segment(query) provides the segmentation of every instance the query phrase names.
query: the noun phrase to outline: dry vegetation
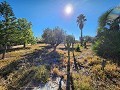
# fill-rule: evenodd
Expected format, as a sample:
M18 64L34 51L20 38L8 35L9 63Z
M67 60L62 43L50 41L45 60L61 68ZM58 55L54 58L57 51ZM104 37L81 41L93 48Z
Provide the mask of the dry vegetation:
M88 49L81 48L81 52L75 52L75 56L77 57L77 61L79 64L84 66L84 69L79 69L79 72L74 71L74 68L73 70L71 66L71 71L73 75L74 84L75 88L75 90L97 90L95 89L102 90L120 90L120 67L119 67L114 63L110 62L110 60L107 60L104 70L102 70L102 64L101 66L102 62L103 58L102 58L98 56L93 53L90 46L92 45L88 44ZM57 51L60 53L64 54L64 60L61 61L63 61L63 65L67 66L67 51L64 51L58 48ZM71 59L71 65L73 64L73 60L72 53L70 53ZM77 46L76 44L75 46Z
M18 49L16 48L15 50L15 48L9 52L6 53L6 58L4 60L0 60L0 68L1 68L9 64L14 61L19 60L26 57L24 56L27 54L29 54L37 50L39 50L45 46L47 45L43 44L35 44L37 45L33 45L29 46L31 45L27 46L27 48L26 49L19 47ZM0 54L0 59L2 55L3 54ZM20 49L19 50L19 48L20 48Z
M20 47L18 48L19 47L12 49L13 50L7 52L6 54L6 58L4 60L0 60L0 80L1 78L0 83L0 90L5 90L5 88L13 89L11 88L11 84L14 87L18 87L20 84L21 86L20 81L25 81L25 83L23 82L21 83L25 84L27 82L33 78L30 77L33 77L35 73L32 73L30 74L31 71L35 71L34 67L30 67L30 64L29 63L25 63L25 65L24 65L25 67L21 67L21 66L18 68L17 69L19 61L23 61L22 60L24 61L26 59L26 55L31 55L31 56L34 54L31 54L39 50L40 50L46 46L46 44L38 44L34 45L30 45L26 47L28 48L24 48L26 49ZM24 78L27 76L29 78ZM10 81L10 83L8 83L7 82L8 81ZM1 58L1 53L0 56ZM7 83L7 84L6 86L6 82Z
M81 52L75 52L76 60L77 58L77 63L84 66L84 69L80 69L77 71L72 67L74 63L73 58L72 52L70 53L71 59L71 68L73 79L75 90L120 90L120 67L119 67L115 64L111 62L110 63L108 59L107 61L104 70L100 69L102 68L101 62L102 63L103 58L100 57L95 55L92 51L90 45L89 45L88 49L81 48ZM25 81L22 83L28 83L32 79L38 78L41 82L42 78L38 76L42 75L41 73L48 75L44 77L46 77L46 81L45 81L46 83L49 78L47 71L44 66L40 69L36 68L37 67L32 67L26 70L24 69L25 70L14 71L14 72L9 74L8 79L12 81L11 84L11 85L15 85L16 88L17 86L19 87L24 85L20 82L23 81ZM2 68L7 65L14 61L19 60L22 58L25 58L25 55L41 49L44 48L45 44L39 44L37 45L29 46L28 45L29 49L22 49L9 52L5 55L7 56L5 60L0 60L0 64L1 68ZM57 51L61 56L60 60L60 64L52 68L51 73L52 73L58 76L62 76L63 75L65 82L67 78L66 74L66 71L63 71L59 68L62 67L66 67L67 65L67 50L65 50L63 45L62 44L58 46ZM5 90L5 87L7 86L0 85L0 90ZM52 57L54 56L54 52L49 55L53 55ZM48 50L51 51L53 50L51 49ZM75 48L77 45L76 43ZM51 52L47 53L49 54ZM31 72L32 70L32 74ZM21 74L22 72L22 76ZM27 75L27 79L26 77ZM10 86L9 88L11 88ZM39 72L36 72L37 71Z

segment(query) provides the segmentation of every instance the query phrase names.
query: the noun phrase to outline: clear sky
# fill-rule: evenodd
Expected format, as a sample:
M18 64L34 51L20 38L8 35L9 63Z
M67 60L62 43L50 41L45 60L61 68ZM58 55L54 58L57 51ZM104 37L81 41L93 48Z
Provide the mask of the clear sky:
M32 29L33 31L35 36L41 36L43 32L44 29L48 27L51 28L55 28L53 27L59 26L59 27L64 29L68 34L72 34L77 38L75 39L79 39L80 33L80 31L77 25L76 20L78 15L82 13L83 14L86 16L87 20L83 29L83 35L87 35L94 36L96 35L96 31L98 23L98 17L102 14L107 10L116 6L120 5L120 0L6 0L11 6L14 12L16 17L19 18L25 18L29 21L31 21L33 26L32 25ZM69 3L73 8L72 13L69 14L65 13L65 8ZM0 1L4 1L5 0L0 0Z

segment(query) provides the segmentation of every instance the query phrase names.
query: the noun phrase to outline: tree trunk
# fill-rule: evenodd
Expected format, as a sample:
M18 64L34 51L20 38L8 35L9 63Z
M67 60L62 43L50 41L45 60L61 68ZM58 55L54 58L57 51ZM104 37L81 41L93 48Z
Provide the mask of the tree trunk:
M81 46L83 46L83 41L82 32L82 28L81 30Z
M56 49L57 46L52 47L54 48L53 50L55 53Z
M24 41L23 47L26 48L26 43Z
M67 71L67 84L66 82L67 86L66 84L66 90L70 90L70 48L68 48L68 58Z
M3 56L2 54L2 59L6 58L5 57L6 52L7 48L7 44L5 44L4 47Z

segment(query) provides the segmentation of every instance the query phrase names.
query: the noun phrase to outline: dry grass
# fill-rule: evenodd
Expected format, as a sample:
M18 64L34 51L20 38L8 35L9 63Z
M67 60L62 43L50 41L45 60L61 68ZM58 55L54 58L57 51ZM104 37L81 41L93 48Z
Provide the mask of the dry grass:
M7 65L8 65L13 62L19 60L26 57L24 56L31 53L32 53L37 50L39 50L45 46L47 45L44 44L39 44L35 45L27 46L27 49L24 49L20 47L21 49L16 50L9 52L7 52L4 60L2 60L4 59L0 60L0 68L2 68ZM2 85L4 84L0 85L0 90L8 90L5 88L7 87ZM14 80L17 80L18 78L13 77ZM8 78L12 79L11 78L10 76L13 76L11 75L10 74ZM20 73L19 76L15 76L18 77L22 76L21 75ZM0 54L0 59L2 55L3 54ZM19 73L19 72L18 71L18 73ZM1 84L1 83L0 82L0 84Z
M82 75L82 73L76 73L72 75L74 80L74 84L75 90L92 90L91 83L91 77L89 76Z
M24 55L29 54L33 52L38 49L38 50L42 48L44 48L42 47L47 45L44 44L37 44L35 45L27 46L28 49L22 49L9 52L6 53L6 58L3 60L4 59L0 60L0 68L1 68L9 64L14 61L19 60L22 58L24 58ZM2 56L1 53L0 56Z
M93 83L94 79L91 77L94 77L97 81L98 79L98 82L102 83L107 82L104 84L108 83L106 84L108 85L103 85L111 88L109 89L114 90L116 87L116 90L119 90L120 88L120 80L117 85L114 85L109 82L110 81L105 81L107 77L107 79L109 79L108 76L109 76L116 79L117 80L119 80L120 76L119 72L120 70L120 68L115 64L108 62L107 62L104 70L105 71L101 70L101 65L103 58L101 58L94 54L90 48L89 46L89 49L80 48L82 52L75 52L75 56L82 56L83 58L78 59L78 63L80 63L84 65L84 66L87 65L91 67L87 69L87 67L85 70L90 72L91 73L87 76L88 75L83 75L83 73L74 73L73 76L75 88L77 90L91 90L93 89L91 84ZM38 45L29 46L30 48L31 49L22 50L24 49L20 50L11 52L9 52L5 55L8 57L4 60L0 60L0 68L4 66L5 66L11 62L16 61L14 60L18 60L25 57L23 56L25 55L33 52L37 49L41 49L43 47L41 46L46 46L45 44L42 44ZM67 50L63 50L59 48L64 48L63 44L62 46L61 44L59 47L58 45L57 51L58 53L63 55L64 57L62 61L61 59L63 67L64 66L67 66L68 59ZM63 75L64 76L64 80L68 79L67 78L67 76L62 74L64 73L62 72L56 67L52 70L53 73L58 75L59 76ZM70 62L72 66L73 63L73 56L71 51L70 56ZM87 59L87 64L85 64L85 62ZM0 85L0 90L2 90L1 87ZM102 89L104 90L108 89L107 87L106 89ZM98 90L101 88L97 88ZM114 86L113 88L112 85ZM81 70L80 72L82 72ZM77 44L76 45L77 47Z
M59 69L55 67L54 69L53 67L53 73L57 75L61 74L60 73Z

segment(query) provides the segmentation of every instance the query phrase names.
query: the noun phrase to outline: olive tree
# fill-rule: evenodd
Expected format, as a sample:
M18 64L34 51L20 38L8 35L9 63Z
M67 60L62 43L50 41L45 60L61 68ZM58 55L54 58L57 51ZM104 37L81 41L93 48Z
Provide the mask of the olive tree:
M46 44L50 44L54 49L54 51L56 51L56 47L61 43L64 41L65 34L63 30L61 28L57 27L53 29L48 28L44 30L42 37L44 41Z

